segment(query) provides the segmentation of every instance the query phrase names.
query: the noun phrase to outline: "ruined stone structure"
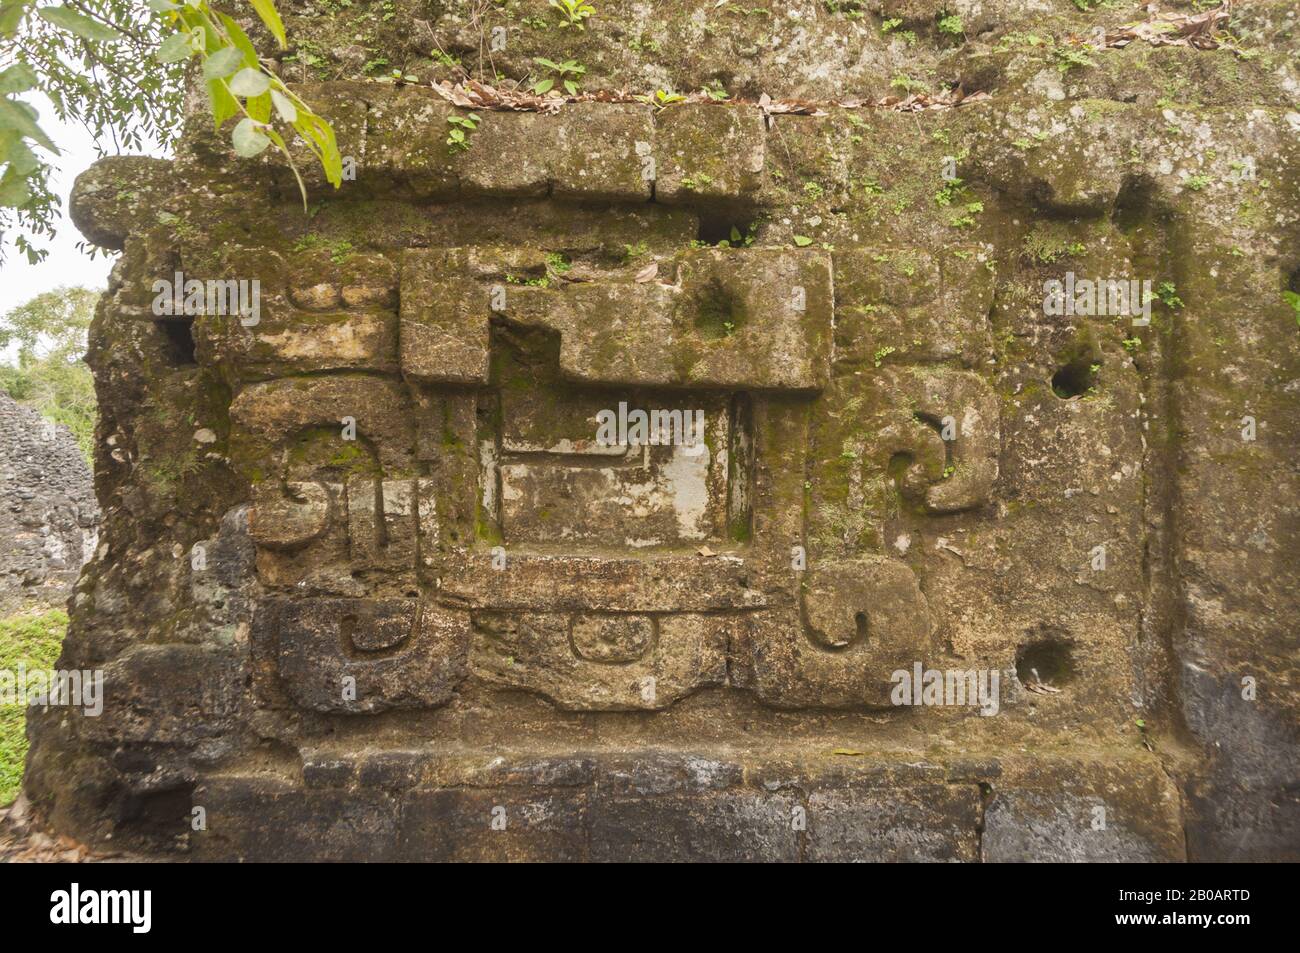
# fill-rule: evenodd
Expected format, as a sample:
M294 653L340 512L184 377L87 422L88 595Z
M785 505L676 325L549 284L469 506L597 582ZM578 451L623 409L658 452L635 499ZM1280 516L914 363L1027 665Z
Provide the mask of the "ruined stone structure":
M90 469L70 431L43 419L39 413L12 400L7 394L0 392L0 616L32 608L61 607L70 595L82 565L96 549L99 514L92 487Z
M101 410L96 491L106 512L105 545L80 582L64 661L108 671L102 718L55 713L34 720L26 792L60 831L200 859L434 859L1111 860L1297 859L1297 402L1300 349L1289 292L1300 291L1300 161L1295 9L1288 2L1255 2L1233 14L1239 49L1137 41L1091 52L1070 40L1150 14L1029 0L790 4L765 12L709 4L601 2L584 30L560 29L546 3L396 3L288 9L298 54L283 67L334 126L357 175L335 193L314 177L306 215L286 169L235 160L198 112L173 161L103 160L79 180L72 213L89 240L123 252L91 333ZM612 94L546 111L484 109L465 149L447 145L449 117L466 115L427 81L456 79L452 55L473 75L527 77L537 56L586 64L583 89L651 93L649 104ZM157 316L155 281L259 281L258 315ZM599 442L597 421L640 409L700 415L703 444ZM899 705L900 676L920 669L1000 679L983 707L941 693ZM1152 281L1150 324L1140 324L1140 295L1065 311L1049 289L1084 279ZM905 112L876 100L946 79L982 95L952 107ZM419 84L361 80L376 52ZM678 103L656 89L729 93Z

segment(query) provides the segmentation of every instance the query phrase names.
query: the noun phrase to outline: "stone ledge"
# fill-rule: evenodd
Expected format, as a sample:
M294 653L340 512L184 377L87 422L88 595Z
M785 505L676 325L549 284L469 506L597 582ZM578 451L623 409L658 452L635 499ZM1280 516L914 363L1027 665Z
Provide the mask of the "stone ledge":
M191 856L200 860L375 860L824 861L1183 860L1181 820L1177 790L1152 759L1020 758L991 781L949 781L952 771L938 763L925 767L879 756L814 764L739 760L720 752L621 752L617 755L577 754L519 760L509 755L468 764L417 750L335 757L318 750L304 759L308 788L286 778L253 774L214 775L195 788L194 803L207 808L209 830L190 835ZM1070 794L1063 803L1044 800L1061 786ZM1094 827L1096 806L1106 807L1105 828Z

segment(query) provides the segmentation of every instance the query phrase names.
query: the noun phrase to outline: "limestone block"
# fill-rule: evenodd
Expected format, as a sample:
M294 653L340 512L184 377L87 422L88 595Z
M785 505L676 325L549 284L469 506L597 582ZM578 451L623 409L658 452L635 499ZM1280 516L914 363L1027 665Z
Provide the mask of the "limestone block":
M283 472L289 464L288 448L300 434L315 434L345 457L374 453L375 463L388 475L399 475L412 469L414 448L414 429L408 410L409 398L398 383L362 375L325 375L312 377L281 379L247 385L231 403L231 415L235 425L231 454L233 463L252 479L259 480L270 474ZM345 439L348 418L355 422L356 439Z
M904 493L920 501L932 513L956 512L986 504L999 471L1000 431L998 401L990 388L975 374L944 369L909 368L882 372L883 386L893 398L889 414L868 453L881 466L896 454L911 454L911 459L899 482Z
M732 665L734 683L753 689L765 703L782 708L820 707L845 708L889 705L894 670L910 670L915 661L925 659L931 646L929 608L914 573L906 564L879 557L809 569L803 600L803 623L799 612L792 609L755 613L742 631Z
M234 728L233 722L240 712L244 665L241 655L233 648L173 644L136 646L103 668L103 714L80 720L85 735L96 740L161 744L195 742L216 738Z
M634 860L641 862L797 862L800 836L791 823L798 801L788 793L770 793L741 788L707 795L695 794L654 797L607 797L593 805L591 828L594 861Z
M319 371L370 370L391 373L397 369L397 317L393 312L371 311L345 311L329 313L313 313L290 308L264 309L257 326L243 327L237 318L203 316L195 321L195 336L203 343L205 360L230 369L243 379L284 376Z
M326 117L334 132L340 155L346 164L353 164L358 170L365 170L368 164L368 137L367 102L374 87L369 83L345 82L294 84L292 90L319 116ZM295 134L285 137L303 183L311 193L326 194L333 191L318 160L301 137ZM271 149L264 154L264 160L274 172L281 187L296 195L298 188L297 181L277 150ZM349 188L352 184L346 181L341 188Z
M953 255L944 259L941 267L929 253L907 248L890 250L851 248L834 252L836 309L834 358L837 364L869 365L928 362L957 362L972 368L986 363L993 351L988 318L993 296L993 275L977 249L965 249L966 257ZM901 266L913 275L898 271Z
M499 790L434 790L414 792L403 804L397 848L399 859L424 862L570 862L586 859L587 793L531 791L523 797L504 802ZM492 828L493 818L501 818L505 828Z
M400 353L402 372L411 379L427 383L486 383L488 379L490 291L488 287L466 280L440 280L437 271L437 259L422 251L414 250L404 253L402 271Z
M174 187L171 161L140 156L110 156L100 159L79 175L74 183L69 202L69 213L73 222L90 243L110 250L121 250L127 235L137 236L159 224L157 216L166 196Z
M915 246L889 247L861 246L836 250L834 256L836 300L838 304L889 306L899 309L934 303L942 292L942 280L939 260L928 250Z
M548 120L554 124L551 156L551 193L554 198L595 202L643 202L651 197L651 180L646 174L644 159L650 154L655 132L649 107L624 104L574 103L567 106L555 117Z
M662 110L656 118L655 158L656 162L655 199L670 204L686 204L694 202L735 202L754 198L762 185L767 137L761 112L753 107L703 105L685 105Z
M1186 849L1182 832L1181 803L1176 785L1156 764L1115 764L1069 761L1036 765L1034 770L993 783L993 796L986 809L980 859L990 863L1012 861L1138 863L1186 861Z
M684 614L665 616L477 613L470 666L476 676L501 685L538 692L566 710L659 710L701 687L725 681L727 628L718 618Z
M347 481L348 526L352 567L398 570L415 567L420 542L436 539L435 502L429 480L381 480L368 476L354 476Z
M558 610L588 610L604 612L693 612L766 606L771 596L749 585L745 560L733 555L674 554L602 555L554 555L528 552L512 553L507 547L504 568L494 570L491 554L474 552L452 560L444 567L442 596L476 608L541 611Z
M976 152L975 161L992 184L1013 194L1024 197L1051 211L1074 214L1096 214L1113 207L1129 171L1124 154L1114 144L1146 137L1150 134L1140 127L1141 111L1107 101L1105 110L1093 115L1081 104L1063 100L1054 102L1035 102L1028 110L1028 122L1041 131L1051 131L1051 148L1021 148L1013 143L1017 136L1014 124L1006 124L1005 139Z
M847 791L830 785L810 793L807 800L808 844L807 860L814 862L859 863L973 862L979 859L978 827L981 816L980 793L975 785L913 784L895 788L883 786Z
M194 801L207 809L208 829L194 834L191 841L192 856L199 861L252 861L280 856L309 856L325 861L342 861L364 857L379 861L396 859L399 802L381 792L362 794L340 790L306 791L280 778L254 775L214 775L194 790ZM302 824L303 817L318 815L328 819L319 826Z
M547 195L550 182L549 166L555 151L554 143L557 124L555 118L535 113L485 111L477 114L481 117L476 130L470 134L471 148L455 157L455 165L459 176L461 193L467 196L488 195L496 197L538 197Z
M270 599L259 605L254 620L254 639L274 648L280 675L287 692L301 706L318 711L375 712L396 708L431 707L446 703L465 674L469 632L469 615L412 599L313 599Z
M254 505L250 511L249 528L251 538L259 546L275 549L297 549L309 544L323 535L330 525L336 497L329 486L320 482L296 482L281 484L276 481L266 481L255 486L253 492Z
M403 184L416 195L425 198L445 198L455 195L460 185L455 158L446 143L449 116L463 114L430 90L414 88L388 89L370 83L365 96L367 132L364 163L358 171L358 183L393 181Z
M506 289L504 315L517 321L549 327L561 333L560 367L567 378L591 383L748 388L763 390L818 390L828 377L832 301L830 257L821 251L796 252L774 249L702 249L683 254L674 265L680 271L676 283L583 283L557 291L532 288Z
M289 257L287 279L289 300L295 307L309 311L334 311L344 309L377 308L396 310L398 275L396 266L391 258L379 254L349 253L339 254L329 247Z

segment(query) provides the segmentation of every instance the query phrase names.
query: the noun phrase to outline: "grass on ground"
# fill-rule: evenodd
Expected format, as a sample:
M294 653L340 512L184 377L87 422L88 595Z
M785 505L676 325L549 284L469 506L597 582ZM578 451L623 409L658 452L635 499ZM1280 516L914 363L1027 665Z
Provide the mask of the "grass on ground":
M19 665L24 664L28 670L54 668L69 620L64 610L55 609L40 613L24 613L0 619L0 671L16 672ZM27 746L25 731L25 706L0 702L0 807L9 804L19 792Z

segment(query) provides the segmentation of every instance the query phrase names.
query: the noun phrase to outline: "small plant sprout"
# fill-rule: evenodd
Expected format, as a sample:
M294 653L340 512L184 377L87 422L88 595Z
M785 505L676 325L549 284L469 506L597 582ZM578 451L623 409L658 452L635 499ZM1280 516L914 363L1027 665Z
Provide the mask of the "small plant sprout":
M543 57L535 57L534 62L557 75L541 79L534 83L530 90L535 94L542 95L548 92L555 86L557 79L569 95L577 95L581 77L586 73L586 67L573 59L558 63Z
M1158 299L1170 309L1180 309L1185 305L1176 292L1176 287L1174 283L1166 281L1157 286L1155 294Z
M1283 292L1283 299L1291 306L1295 313L1297 324L1300 327L1300 295L1292 291L1288 290Z
M731 97L719 81L715 80L701 87L701 91L707 95L713 102L722 102L727 100Z
M671 90L657 89L654 94L637 97L637 100L653 105L658 109L663 109L675 104L684 102L686 97Z
M450 127L446 141L450 153L454 154L458 151L468 151L470 147L469 135L476 130L481 119L476 113L470 113L464 116L457 115L449 116L447 120Z
M585 0L550 0L549 6L558 11L563 16L558 26L562 29L572 27L580 31L585 31L584 21L595 13L594 7Z

